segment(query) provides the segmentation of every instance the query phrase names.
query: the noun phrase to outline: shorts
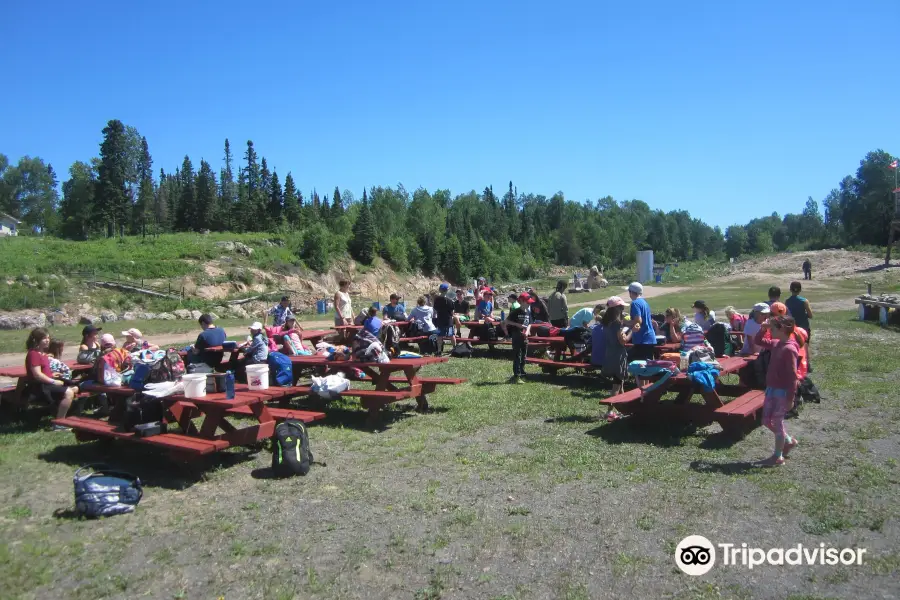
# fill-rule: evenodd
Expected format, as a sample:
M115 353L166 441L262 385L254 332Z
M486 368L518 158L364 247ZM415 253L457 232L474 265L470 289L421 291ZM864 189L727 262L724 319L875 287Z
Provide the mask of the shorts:
M451 337L455 335L455 329L452 325L447 327L437 327L437 335L444 337Z
M59 386L43 383L32 383L30 386L30 392L32 396L45 403L52 406L58 405L64 399L66 391L66 386Z
M470 321L470 319L468 316L460 315L456 315L454 316L458 319L460 323L464 323Z
M655 345L649 344L635 344L630 349L628 353L629 361L640 360L654 360L654 351Z

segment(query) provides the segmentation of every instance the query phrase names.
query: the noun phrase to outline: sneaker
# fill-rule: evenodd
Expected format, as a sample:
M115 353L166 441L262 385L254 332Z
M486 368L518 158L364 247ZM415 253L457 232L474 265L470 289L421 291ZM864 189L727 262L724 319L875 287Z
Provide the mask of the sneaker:
M790 443L785 442L783 449L783 458L787 458L790 452L799 444L799 441L795 436Z
M762 461L759 461L758 465L764 467L774 467L784 465L785 461L784 457L777 457L773 454L772 456Z
M51 431L56 432L68 432L73 430L69 427L63 425L53 424L50 429Z
M606 414L606 418L607 422L611 423L616 421L622 418L622 414L616 411L611 411Z
M526 382L523 375L515 378L516 379L515 383L518 384L525 384Z

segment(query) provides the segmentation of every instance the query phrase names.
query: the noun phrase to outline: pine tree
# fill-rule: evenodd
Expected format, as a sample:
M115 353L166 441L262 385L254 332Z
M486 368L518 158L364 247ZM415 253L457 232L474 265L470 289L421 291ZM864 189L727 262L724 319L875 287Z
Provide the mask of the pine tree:
M198 230L197 223L198 218L196 200L195 176L192 164L188 156L186 154L182 164L180 175L180 194L179 203L175 225L175 229L181 231Z
M192 228L196 231L210 229L213 213L216 209L217 197L217 188L215 175L209 163L201 159L201 164L196 181L196 208L194 211L194 222Z
M92 218L92 214L97 186L96 172L91 165L77 160L69 169L70 179L63 183L63 197L60 207L60 234L68 239L86 240L91 229L95 228L95 222Z
M282 218L284 210L284 200L282 188L276 170L272 175L271 179L269 200L268 205L269 225L268 229L274 229L282 224Z
M213 221L213 229L220 231L226 231L230 229L233 213L237 199L237 192L234 179L233 166L233 157L230 148L229 140L226 137L223 161L224 161L224 167L220 172L220 189L218 205Z
M344 209L340 192L338 186L336 186L332 197L331 216L333 219L337 219L344 215Z
M284 214L285 221L289 227L295 229L299 227L300 221L300 207L298 203L297 192L293 178L289 171L285 178L283 198Z
M118 233L123 234L127 216L128 199L125 193L126 159L125 127L120 120L110 120L102 131L104 139L100 147L100 163L98 175L97 206L97 215L101 222L107 224L107 237L112 237Z
M242 228L246 230L259 230L259 217L264 207L265 202L260 196L260 168L257 162L257 155L252 141L248 140L245 155L246 166L243 173L246 191L244 200L242 204L241 217Z
M366 192L364 191L363 198L357 218L352 230L353 235L351 243L351 253L354 258L364 264L371 264L375 256L376 232L375 224L370 209Z
M322 220L328 222L331 217L331 210L329 200L327 193L323 197L320 207L320 213Z
M153 222L153 216L152 212L155 199L155 193L153 181L152 164L152 159L150 155L146 137L141 137L141 153L138 172L139 184L138 198L135 207L135 231L140 231L142 236L146 236L148 221Z
M463 260L462 247L456 235L451 235L444 246L441 263L441 268L445 277L450 281L459 283L466 280L466 275Z
M169 229L169 207L167 178L164 169L160 168L160 182L155 195L153 213L156 234Z

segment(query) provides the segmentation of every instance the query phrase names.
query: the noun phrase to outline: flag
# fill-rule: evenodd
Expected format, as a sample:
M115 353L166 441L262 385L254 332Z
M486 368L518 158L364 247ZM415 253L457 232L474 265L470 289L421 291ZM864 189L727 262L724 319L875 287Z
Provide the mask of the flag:
M898 168L898 160L894 160L894 161L890 163L889 168L896 169Z

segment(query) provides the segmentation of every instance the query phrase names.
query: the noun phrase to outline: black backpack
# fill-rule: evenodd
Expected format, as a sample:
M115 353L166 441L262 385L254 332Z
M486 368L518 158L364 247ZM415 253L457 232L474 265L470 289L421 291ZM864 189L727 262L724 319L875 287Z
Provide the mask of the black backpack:
M400 346L399 342L400 336L399 328L395 325L383 325L381 333L381 342L384 349L388 354L390 356L397 356L400 352Z
M309 441L306 427L302 422L292 419L288 419L276 426L273 441L272 470L276 477L288 477L307 474L314 459L309 447Z
M714 354L718 357L726 355L726 344L727 330L724 324L720 323L716 323L710 327L706 335L707 340L713 348Z
M127 432L134 431L134 426L149 423L160 422L164 420L164 411L162 399L140 393L133 395L126 400L122 424L122 428Z
M462 358L470 358L472 355L472 348L468 344L464 343L459 343L452 349L450 353L451 357Z
M487 341L494 341L499 339L498 331L494 324L487 323L482 326L479 331L478 335L479 339Z

